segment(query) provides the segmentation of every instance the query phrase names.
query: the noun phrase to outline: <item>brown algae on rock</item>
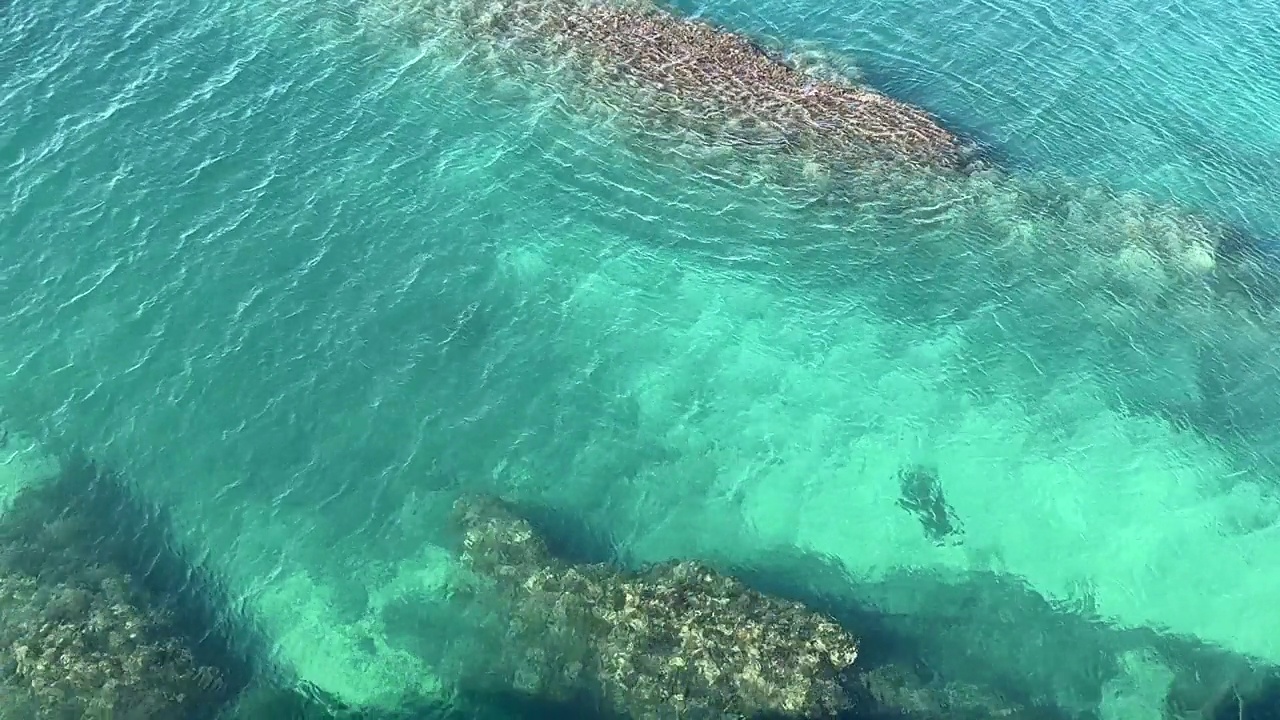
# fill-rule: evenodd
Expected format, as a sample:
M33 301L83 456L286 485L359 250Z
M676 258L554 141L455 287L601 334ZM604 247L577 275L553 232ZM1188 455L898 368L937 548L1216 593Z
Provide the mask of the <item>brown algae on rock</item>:
M697 562L673 562L654 566L641 573L627 573L606 565L572 565L552 557L533 526L505 502L492 498L466 497L455 503L456 516L462 531L464 564L493 582L508 622L499 666L485 665L484 679L534 695L568 701L586 697L609 712L636 719L681 718L734 718L747 716L830 717L852 706L842 676L858 657L858 641L832 620L796 603L764 595Z
M239 688L239 673L218 664L230 656L209 656L214 631L202 638L191 637L174 611L172 599L159 597L137 573L129 555L163 567L165 559L144 544L151 531L142 526L154 520L115 476L99 473L90 465L70 464L59 476L23 489L0 520L0 718L20 717L24 720L60 720L64 718L211 718ZM199 573L191 573L187 581L198 586Z
M601 83L645 93L651 107L676 114L711 137L741 145L762 145L801 151L816 157L878 155L940 167L961 167L972 149L922 110L855 84L807 74L771 55L746 38L700 21L681 18L654 6L593 3L554 18L560 45L575 52L595 72L585 73Z
M643 136L745 152L752 157L788 156L825 166L884 161L948 170L967 169L977 157L977 145L952 133L924 110L891 98L829 68L815 68L763 47L750 38L699 19L690 19L648 0L372 0L370 12L376 7L431 43L449 46L448 55L467 57L469 67L496 69L495 79L519 77L550 88L576 113L601 114Z

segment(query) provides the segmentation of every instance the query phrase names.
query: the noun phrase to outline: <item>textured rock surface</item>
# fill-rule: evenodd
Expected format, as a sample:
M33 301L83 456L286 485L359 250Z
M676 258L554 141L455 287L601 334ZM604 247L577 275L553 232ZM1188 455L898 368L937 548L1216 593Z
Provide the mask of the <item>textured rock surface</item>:
M627 574L605 565L571 565L553 558L532 526L502 502L489 498L464 498L455 506L463 534L463 560L476 572L494 582L507 621L500 666L485 666L486 681L508 685L529 694L569 701L586 699L609 712L632 718L731 718L769 714L794 717L829 717L851 706L843 685L843 674L857 658L857 642L834 622L798 604L766 596L695 562L662 564L640 574Z
M870 89L819 63L801 63L776 52L767 52L750 39L701 21L684 18L649 0L381 0L387 16L409 17L410 31L451 47L449 55L465 54L471 67L497 69L497 76L547 85L578 114L603 115L611 123L660 141L731 148L750 157L792 156L825 167L874 160L902 161L937 168L967 168L976 147L947 130L925 111Z
M925 112L866 88L805 74L765 52L745 38L702 22L683 19L654 7L593 4L556 18L554 25L564 48L578 51L591 71L586 75L615 86L642 89L651 105L679 115L717 140L850 157L874 153L942 166L961 166L966 156L966 146Z
M219 670L197 661L191 643L172 615L118 561L117 549L146 533L132 522L140 518L113 514L120 504L107 499L123 489L111 479L72 471L23 491L0 521L0 699L4 704L0 716L39 720L68 718L181 719L211 716L233 690Z

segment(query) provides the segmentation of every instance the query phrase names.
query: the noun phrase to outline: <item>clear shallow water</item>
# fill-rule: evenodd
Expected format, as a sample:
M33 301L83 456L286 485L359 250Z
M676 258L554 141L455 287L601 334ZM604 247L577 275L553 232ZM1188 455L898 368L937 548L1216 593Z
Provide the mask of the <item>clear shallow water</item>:
M886 9L863 31L832 10L702 8L736 27L841 47L880 85L971 129L1021 170L1015 177L928 184L873 176L822 190L718 182L560 111L519 76L499 86L384 27L385 7L313 6L302 18L270 6L82 4L53 8L17 1L3 15L0 256L4 316L0 395L6 415L56 453L80 446L123 469L174 511L188 539L227 574L289 661L314 682L362 702L411 683L430 685L431 647L386 624L386 608L430 599L447 573L439 516L457 488L498 490L605 527L630 561L696 556L753 566L804 553L841 569L805 579L822 590L912 611L981 633L1003 597L990 574L1115 627L1163 627L1280 663L1273 566L1280 553L1274 486L1276 375L1267 284L1214 282L1187 207L1266 228L1268 182L1268 75L1229 83L1231 63L1266 57L1265 34L1235 36L1196 55L1150 40L1121 55L1102 29L1125 17L1097 14L1033 25L986 5L945 24L926 8ZM963 529L962 542L939 547L898 504L900 468L934 466ZM1131 107L1148 123L1202 122L1198 137L1225 149L1212 156L1170 140L1137 143L1119 129ZM1200 80L1229 102L1194 112L1151 77L1203 56ZM1053 77L1126 85L1121 93L1072 95L1024 78L1030 63L1051 63ZM995 668L1054 664L995 642L988 653ZM1125 703L1160 694L1158 664L1136 663L1155 688L1121 693ZM1015 632L1044 632L1060 619L1028 611ZM977 609L936 610L960 593L984 597ZM1080 650L1112 658L1132 649L1119 641ZM1183 202L1162 207L1110 187ZM901 580L905 568L933 571L926 583ZM1084 43L1080 57L1038 51ZM1073 689L1062 701L1098 702Z

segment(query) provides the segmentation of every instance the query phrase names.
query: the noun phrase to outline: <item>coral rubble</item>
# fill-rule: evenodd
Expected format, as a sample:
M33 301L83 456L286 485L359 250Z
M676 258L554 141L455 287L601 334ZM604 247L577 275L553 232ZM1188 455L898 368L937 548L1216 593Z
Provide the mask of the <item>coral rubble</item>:
M72 463L61 475L23 490L0 520L0 695L21 703L24 720L75 718L174 719L211 717L236 690L246 674L231 659L235 655L213 627L188 628L191 605L175 595L160 595L159 573L175 568L164 551L168 538L154 538L154 519L116 476L97 472L91 465ZM200 588L200 574L189 568L185 578L169 580Z
M533 695L571 702L586 697L609 713L632 718L831 717L851 706L843 676L857 658L858 642L835 622L797 603L766 596L695 561L661 564L638 574L628 574L606 565L572 565L553 557L531 524L503 502L490 498L463 498L455 505L463 536L464 564L494 583L509 623L500 662L484 667L485 679Z

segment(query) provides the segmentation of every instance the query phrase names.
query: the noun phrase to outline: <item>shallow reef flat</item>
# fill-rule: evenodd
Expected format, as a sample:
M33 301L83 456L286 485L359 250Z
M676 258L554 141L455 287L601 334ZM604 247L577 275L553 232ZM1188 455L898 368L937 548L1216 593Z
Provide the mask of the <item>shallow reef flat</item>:
M415 35L442 46L446 56L461 57L472 71L493 71L506 78L517 77L550 90L571 112L593 116L602 115L669 148L680 145L734 151L759 160L772 156L813 164L810 173L838 164L880 162L947 170L966 170L979 155L976 145L951 132L925 111L892 98L818 64L794 62L781 51L769 51L751 39L701 20L685 18L649 2L602 3L567 0L510 0L446 2L371 0L367 11L385 21L389 17Z

